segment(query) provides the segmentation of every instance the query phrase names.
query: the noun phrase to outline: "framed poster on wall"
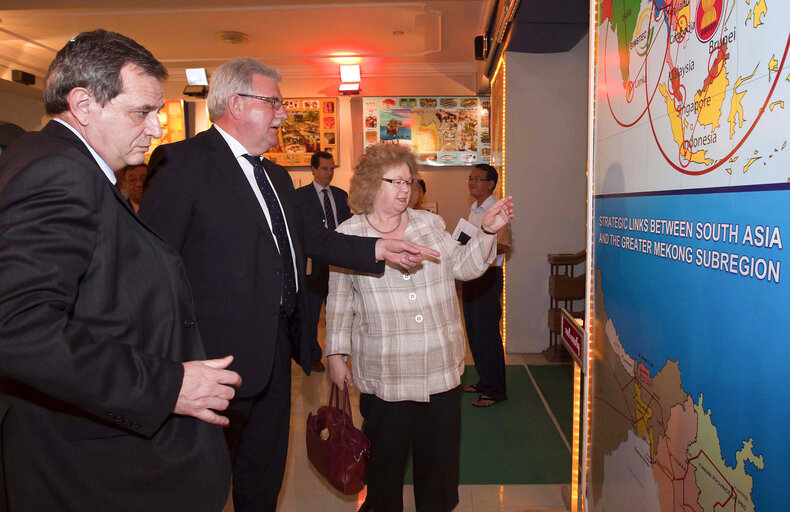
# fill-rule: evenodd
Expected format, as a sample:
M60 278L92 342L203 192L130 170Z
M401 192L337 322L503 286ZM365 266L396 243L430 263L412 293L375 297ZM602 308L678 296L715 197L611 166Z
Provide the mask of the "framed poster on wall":
M309 166L311 157L314 152L321 150L329 152L334 156L335 162L339 163L339 153L337 149L338 137L337 98L290 98L282 100L289 118L282 123L278 133L279 143L263 156L278 164L285 166Z
M491 153L489 119L490 101L489 97L364 97L363 102L364 147L379 143L407 144L416 153L422 164L435 166L470 165L489 162Z

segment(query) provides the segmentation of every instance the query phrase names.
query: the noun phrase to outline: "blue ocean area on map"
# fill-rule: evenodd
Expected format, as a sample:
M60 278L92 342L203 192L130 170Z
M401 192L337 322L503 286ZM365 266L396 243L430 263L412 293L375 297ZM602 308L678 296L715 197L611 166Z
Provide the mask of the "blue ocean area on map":
M765 470L759 470L747 463L746 470L754 479L753 499L757 511L785 510L783 493L776 490L786 488L790 467L790 448L785 435L790 420L787 389L787 368L790 363L790 339L787 326L787 311L790 306L790 259L784 249L743 245L745 226L779 226L783 245L790 244L790 184L711 193L602 197L595 199L595 267L600 270L605 309L615 328L620 342L630 357L638 361L647 360L652 377L662 369L668 360L678 360L683 390L697 403L702 393L704 411L711 410L711 420L718 433L723 457L728 467L736 466L736 453L748 439L754 438L754 455L764 457ZM689 263L599 242L600 233L617 234L691 247L695 254L698 248L780 263L780 282L697 266L696 261ZM671 219L739 225L738 243L717 242L602 227L597 220L608 216L643 219Z

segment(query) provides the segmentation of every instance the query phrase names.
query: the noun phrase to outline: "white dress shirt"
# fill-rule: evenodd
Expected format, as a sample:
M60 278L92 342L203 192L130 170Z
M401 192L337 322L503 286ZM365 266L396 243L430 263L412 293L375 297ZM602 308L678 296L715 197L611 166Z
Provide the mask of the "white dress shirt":
M491 194L479 207L477 201L471 205L468 221L476 227L480 228L484 217L486 213L498 200ZM511 227L509 223L497 232L497 243L506 245L510 248L511 242ZM502 266L506 255L503 253L497 255L491 266Z

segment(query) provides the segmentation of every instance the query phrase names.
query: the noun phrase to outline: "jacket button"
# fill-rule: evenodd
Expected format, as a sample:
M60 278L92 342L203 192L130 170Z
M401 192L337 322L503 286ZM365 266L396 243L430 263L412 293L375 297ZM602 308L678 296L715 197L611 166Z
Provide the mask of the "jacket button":
M185 328L192 328L195 324L194 320L190 318L188 318L184 320L183 324Z

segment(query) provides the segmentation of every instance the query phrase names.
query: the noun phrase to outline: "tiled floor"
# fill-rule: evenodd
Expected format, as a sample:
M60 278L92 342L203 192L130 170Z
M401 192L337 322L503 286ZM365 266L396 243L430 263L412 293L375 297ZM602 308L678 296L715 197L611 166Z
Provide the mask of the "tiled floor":
M345 496L331 488L315 471L307 460L305 445L305 423L308 413L314 411L327 400L330 387L330 381L327 373L315 373L307 378L299 368L294 367L292 385L292 404L289 452L287 468L278 508L278 512L355 512L364 500L364 493L357 496ZM461 485L459 489L460 503L453 512L544 512L569 510L563 495L569 495L569 486L557 485ZM507 364L547 364L546 358L539 354L508 355ZM404 512L415 512L412 486L404 486ZM358 411L358 392L351 395L355 425L360 426L362 421ZM232 505L228 504L222 512L232 512ZM467 364L473 364L469 355Z
M294 371L289 457L285 480L278 510L282 512L303 512L308 511L343 512L356 511L365 497L347 497L333 490L312 468L307 460L305 448L305 421L308 413L314 411L328 399L330 381L326 373L306 376L301 372ZM460 503L454 512L523 512L527 510L567 510L562 497L563 486L555 485L461 485L459 491ZM415 512L412 487L407 485L404 489L404 512ZM358 411L358 393L352 396L355 425L362 425ZM518 364L524 362L523 356L509 356L508 364ZM543 361L541 356L531 356L530 360Z

